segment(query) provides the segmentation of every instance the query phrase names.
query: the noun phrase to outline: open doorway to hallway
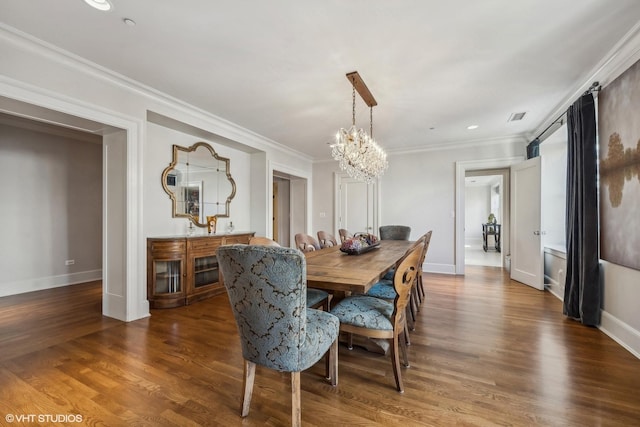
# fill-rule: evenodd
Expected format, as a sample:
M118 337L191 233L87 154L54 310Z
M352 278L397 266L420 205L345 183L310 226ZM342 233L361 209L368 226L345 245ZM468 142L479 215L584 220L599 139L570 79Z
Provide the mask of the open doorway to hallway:
M499 267L503 267L503 262L501 249L504 236L501 232L504 215L504 175L503 171L485 170L467 171L465 175L465 236L464 240L465 254L465 265L477 265Z

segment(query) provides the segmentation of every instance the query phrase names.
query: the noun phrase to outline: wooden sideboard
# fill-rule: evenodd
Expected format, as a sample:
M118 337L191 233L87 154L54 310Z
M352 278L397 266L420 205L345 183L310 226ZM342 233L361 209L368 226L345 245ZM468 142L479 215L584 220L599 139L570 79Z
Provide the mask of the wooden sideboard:
M216 251L219 246L238 243L248 243L254 232L233 232L233 233L199 236L184 236L147 238L147 291L150 308L169 308L181 306L224 292L224 286L219 272Z

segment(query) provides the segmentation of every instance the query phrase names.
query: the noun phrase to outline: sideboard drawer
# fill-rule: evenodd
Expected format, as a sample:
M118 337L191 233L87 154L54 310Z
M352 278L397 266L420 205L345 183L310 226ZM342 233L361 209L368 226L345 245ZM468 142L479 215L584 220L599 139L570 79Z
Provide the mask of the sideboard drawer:
M186 247L185 244L185 239L179 240L165 240L167 241L159 240L150 242L150 251L154 254L169 252L176 252L183 253Z
M190 249L198 251L205 250L210 250L215 251L222 243L222 238L216 237L205 237L207 238L195 239L189 239Z
M251 237L252 236L246 235L240 235L236 236L225 236L224 240L224 244L226 245L237 244L248 244Z

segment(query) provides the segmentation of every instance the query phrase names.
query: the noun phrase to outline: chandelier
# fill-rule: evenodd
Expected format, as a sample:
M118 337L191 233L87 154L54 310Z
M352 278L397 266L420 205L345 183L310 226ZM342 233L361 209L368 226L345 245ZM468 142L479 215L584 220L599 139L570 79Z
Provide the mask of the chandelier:
M331 153L333 158L339 162L340 168L352 178L370 183L380 176L388 166L386 154L373 138L373 108L377 103L357 72L347 73L347 78L352 82L352 126L348 129L341 128L336 135L336 142L331 145ZM364 101L370 108L370 133L368 134L361 128L357 128L355 122L355 94L356 88Z

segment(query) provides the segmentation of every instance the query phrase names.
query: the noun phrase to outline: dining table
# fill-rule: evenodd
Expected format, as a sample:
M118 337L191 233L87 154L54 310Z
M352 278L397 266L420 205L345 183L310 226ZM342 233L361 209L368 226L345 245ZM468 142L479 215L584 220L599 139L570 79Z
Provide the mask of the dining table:
M339 245L305 253L307 273L307 287L326 290L332 294L332 304L353 293L364 294L386 274L403 257L414 242L401 240L380 240L378 246L361 254L350 254L342 252ZM388 354L390 347L388 341L384 340L354 336L351 343L365 348L369 351L382 354ZM348 340L341 334L341 341Z
M340 251L340 246L335 246L305 253L307 272L307 286L311 288L323 289L338 295L346 295L350 293L359 293L364 294L388 272L405 254L414 242L401 240L380 240L379 245L366 252L358 254L350 254Z

